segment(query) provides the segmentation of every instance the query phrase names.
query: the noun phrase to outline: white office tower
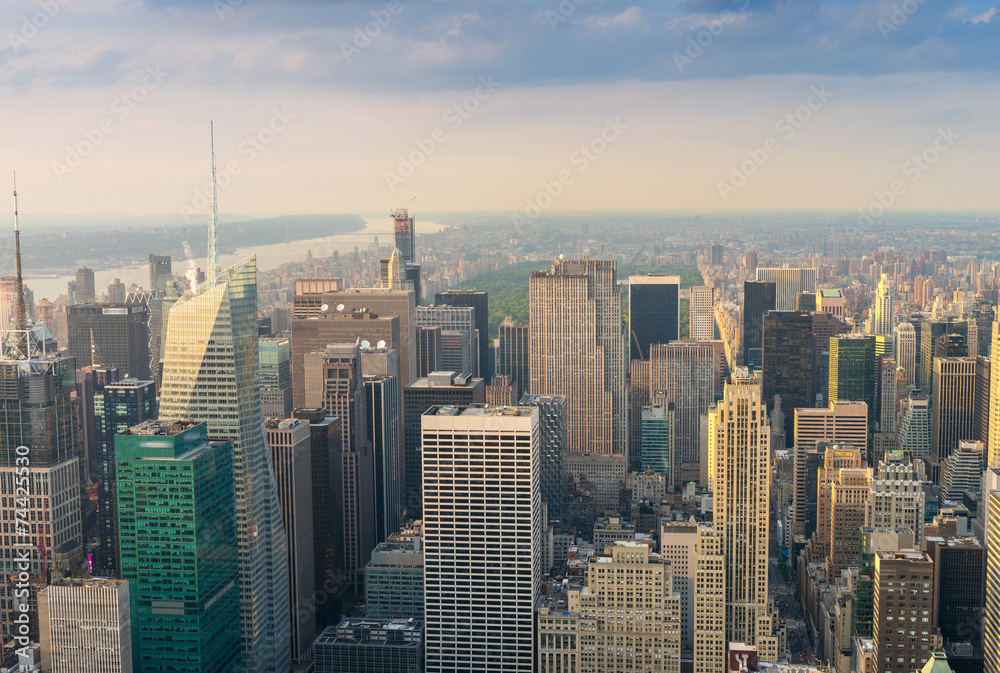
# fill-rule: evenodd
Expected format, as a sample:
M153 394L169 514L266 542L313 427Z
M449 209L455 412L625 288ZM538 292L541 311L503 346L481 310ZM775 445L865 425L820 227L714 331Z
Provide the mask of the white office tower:
M876 290L871 322L872 328L871 333L875 335L892 335L895 324L895 289L892 282L886 274L882 274Z
M795 296L799 293L815 293L817 272L816 268L788 268L766 267L756 269L756 281L774 282L776 286L776 311L790 311L795 309Z
M288 673L290 666L289 584L286 551L286 538L280 510L278 494L262 420L258 363L256 258L251 257L229 269L212 274L209 279L181 297L168 312L159 418L185 418L208 423L209 438L234 441L242 653L242 673Z
M880 462L877 469L870 475L868 499L865 508L865 528L908 529L914 530L915 548L922 548L925 501L922 473L913 462L896 460L889 462Z
M690 288L689 311L689 337L694 340L713 340L715 336L714 301L714 288L709 286L698 286Z
M756 645L760 659L774 662L778 657L780 639L777 635L777 624L770 608L768 590L769 496L771 491L770 428L765 405L762 401L760 379L744 368L736 368L731 381L726 383L723 399L715 410L713 447L715 452L714 529L723 536L723 552L725 559L726 617L726 641Z
M542 572L542 514L540 487L539 415L535 407L488 407L484 405L434 406L421 415L425 578L425 672L531 673L534 668L533 612Z
M917 347L914 326L910 323L900 323L894 327L893 334L894 355L897 365L905 370L907 383L911 388L916 385L916 355Z
M926 460L931 454L931 444L932 417L929 401L926 397L911 397L902 402L897 432L897 450L905 451L911 460Z
M83 671L99 673L132 673L133 669L129 589L128 581L116 579L81 579L59 579L38 593L40 650L42 670L51 673L78 673Z

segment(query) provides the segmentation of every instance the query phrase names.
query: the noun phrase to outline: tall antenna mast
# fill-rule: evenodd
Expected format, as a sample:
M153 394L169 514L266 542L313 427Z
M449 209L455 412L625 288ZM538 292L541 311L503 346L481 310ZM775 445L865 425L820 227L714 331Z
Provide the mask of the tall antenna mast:
M208 231L208 276L210 281L214 283L216 278L217 256L216 244L217 244L216 231L218 215L217 214L217 195L216 168L214 146L214 122L210 121L211 137L212 167L212 199L209 228Z
M21 257L17 205L16 174L15 171L13 183L14 213L15 249L16 265L16 323L15 328L19 330L30 329L31 325L28 324L24 299L24 290L22 272L22 261Z

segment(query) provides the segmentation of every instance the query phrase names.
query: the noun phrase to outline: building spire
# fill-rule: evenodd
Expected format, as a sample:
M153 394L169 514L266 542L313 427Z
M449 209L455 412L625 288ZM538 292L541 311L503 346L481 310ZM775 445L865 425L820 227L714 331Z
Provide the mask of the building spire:
M217 234L216 230L218 217L217 212L217 192L216 169L214 146L214 122L210 121L211 137L212 169L212 198L209 227L208 230L208 280L213 283L216 279L217 257Z
M14 216L15 249L16 265L16 312L15 317L16 323L15 328L21 330L28 329L32 326L28 324L25 304L24 301L24 291L22 271L22 261L20 247L17 201L16 178L16 171L13 180Z

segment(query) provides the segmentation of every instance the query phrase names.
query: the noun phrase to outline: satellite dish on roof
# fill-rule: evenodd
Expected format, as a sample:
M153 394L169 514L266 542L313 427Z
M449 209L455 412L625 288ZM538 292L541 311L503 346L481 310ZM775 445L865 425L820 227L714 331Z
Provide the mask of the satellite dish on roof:
M339 304L336 306L338 312L343 312L345 307L343 303Z
M370 346L370 342L367 340L362 340L361 342L361 346L364 348L369 348Z
M386 341L384 340L379 340L377 343L377 348L382 349L386 347Z
M328 311L329 307L327 303L326 305L325 303L321 305L321 311L324 312Z

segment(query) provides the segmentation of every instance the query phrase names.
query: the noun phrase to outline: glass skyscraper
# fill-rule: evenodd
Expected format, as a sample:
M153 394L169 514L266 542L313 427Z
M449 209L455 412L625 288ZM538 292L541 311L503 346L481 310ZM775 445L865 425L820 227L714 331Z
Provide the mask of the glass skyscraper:
M184 294L170 310L165 336L160 412L161 418L188 418L208 424L208 437L233 441L237 521L243 673L286 673L290 667L290 634L285 533L281 517L273 470L265 439L261 410L258 361L256 259L252 256Z
M208 441L207 424L180 420L157 420L140 424L115 438L117 473L117 513L121 578L129 581L134 671L171 671L179 673L237 673L240 669L240 632L236 518L234 501L233 443Z
M154 382L131 379L117 380L117 369L98 369L94 397L94 411L97 467L98 517L98 534L100 541L94 561L94 572L109 577L118 577L116 560L117 540L114 509L116 477L115 462L115 435L156 417L156 398Z

